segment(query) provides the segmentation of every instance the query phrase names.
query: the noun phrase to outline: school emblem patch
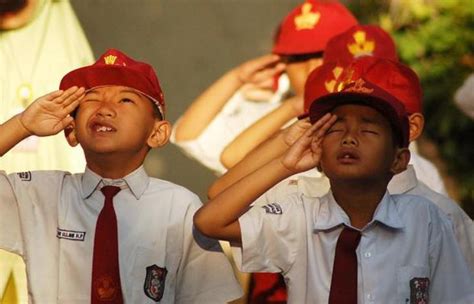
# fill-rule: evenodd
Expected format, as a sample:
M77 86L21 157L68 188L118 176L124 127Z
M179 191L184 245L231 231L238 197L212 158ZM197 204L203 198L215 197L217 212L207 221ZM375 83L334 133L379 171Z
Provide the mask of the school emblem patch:
M410 303L413 304L428 304L429 302L429 286L430 282L428 278L414 278L410 280Z
M266 213L271 214L278 214L278 215L282 214L282 210L281 206L277 203L272 203L262 206Z
M166 268L159 267L155 264L150 266L146 267L146 276L144 286L144 291L147 296L156 302L158 302L162 299L164 292L165 287L165 283L167 272Z

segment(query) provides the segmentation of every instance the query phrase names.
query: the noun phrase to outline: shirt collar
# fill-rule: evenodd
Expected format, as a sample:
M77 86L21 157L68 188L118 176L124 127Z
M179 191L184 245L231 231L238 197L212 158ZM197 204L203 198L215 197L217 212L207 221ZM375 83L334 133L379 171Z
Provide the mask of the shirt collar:
M400 194L405 193L411 190L417 186L418 181L413 165L408 165L406 170L392 177L391 181L388 185L388 191L393 194Z
M337 204L331 191L321 198L321 206L316 212L314 220L313 229L319 231L330 230L341 225L351 226L349 217L339 205ZM405 225L400 216L396 207L396 205L393 199L387 191L377 207L372 220L367 226L368 227L374 222L378 222L386 226L396 229L402 229Z
M120 179L109 179L103 178L88 168L87 167L82 177L82 195L83 199L90 197L95 190L100 188L100 184L115 185L123 185L130 190L137 200L142 196L148 186L149 182L149 177L143 167L144 166L140 166L140 167L126 176Z
M350 226L350 222L349 218L342 208L338 205L333 196L332 191L329 191L327 194L320 198L320 207L317 211L315 209L313 229L316 230L329 230L343 224Z

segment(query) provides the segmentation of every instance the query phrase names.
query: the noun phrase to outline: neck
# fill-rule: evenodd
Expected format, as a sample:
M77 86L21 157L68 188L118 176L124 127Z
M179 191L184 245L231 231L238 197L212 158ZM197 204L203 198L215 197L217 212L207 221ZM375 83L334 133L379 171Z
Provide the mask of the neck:
M94 172L104 178L117 179L122 178L134 171L142 165L145 157L130 156L118 155L112 155L108 153L107 155L96 155L86 154L87 167Z
M25 6L20 9L20 10L10 14L5 14L0 17L0 30L11 30L19 28L25 25L30 22L34 15L37 4L37 0L30 0L26 2Z
M331 190L338 205L348 214L352 226L360 229L366 226L372 219L375 211L387 190L388 181L350 182L335 182L331 181Z

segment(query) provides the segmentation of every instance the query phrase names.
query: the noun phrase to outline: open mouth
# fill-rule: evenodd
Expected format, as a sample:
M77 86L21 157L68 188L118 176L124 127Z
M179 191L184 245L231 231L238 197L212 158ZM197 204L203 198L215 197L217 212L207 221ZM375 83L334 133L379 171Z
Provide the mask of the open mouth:
M357 152L355 151L345 150L338 153L337 158L337 159L343 163L352 163L355 161L359 160L359 156Z
M94 132L99 133L107 133L116 132L117 130L113 127L107 124L102 123L98 122L95 122L91 124L91 128Z

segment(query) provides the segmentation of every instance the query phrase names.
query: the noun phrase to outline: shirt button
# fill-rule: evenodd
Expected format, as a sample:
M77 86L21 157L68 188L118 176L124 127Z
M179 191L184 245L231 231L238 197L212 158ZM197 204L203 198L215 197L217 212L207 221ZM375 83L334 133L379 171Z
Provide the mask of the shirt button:
M364 257L366 258L370 258L372 256L371 252L365 252Z
M374 296L370 293L368 294L367 295L367 300L372 301L374 301Z

